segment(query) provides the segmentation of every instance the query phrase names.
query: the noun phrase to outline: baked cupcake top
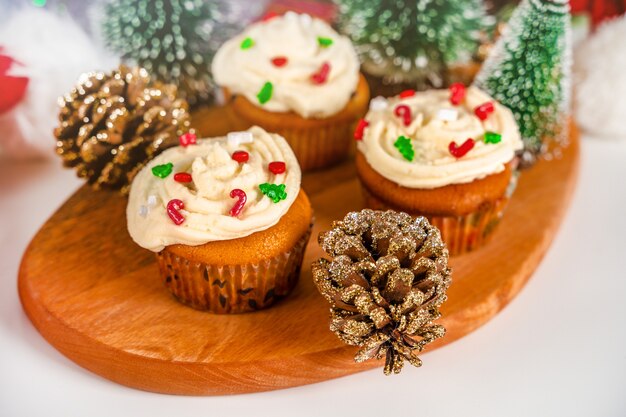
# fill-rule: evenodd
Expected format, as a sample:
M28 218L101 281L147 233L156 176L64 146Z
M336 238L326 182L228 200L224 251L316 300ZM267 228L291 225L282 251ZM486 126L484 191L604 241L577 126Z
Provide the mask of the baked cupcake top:
M242 33L226 42L218 51L213 60L212 69L217 84L228 88L231 92L245 96L249 101L268 111L277 112L293 111L305 118L324 118L336 114L346 106L357 86L359 75L359 62L354 48L348 38L341 36L322 20L307 15L289 12L282 16L277 16L252 24Z
M380 97L373 99L365 119L359 123L355 137L359 141L357 146L373 169L383 176L405 187L429 189L454 184L466 183L503 171L506 164L514 158L516 151L522 149L523 144L512 112L478 88L455 84L448 90L431 90L422 92L406 91L395 97L387 100Z
M234 132L225 137L197 140L188 134L181 137L181 143L187 145L168 149L149 162L137 175L131 185L127 210L128 231L138 245L155 252L173 244L198 245L213 241L226 240L244 237L275 225L288 210L300 191L301 172L293 151L281 136L268 133L258 127L253 127L245 132Z

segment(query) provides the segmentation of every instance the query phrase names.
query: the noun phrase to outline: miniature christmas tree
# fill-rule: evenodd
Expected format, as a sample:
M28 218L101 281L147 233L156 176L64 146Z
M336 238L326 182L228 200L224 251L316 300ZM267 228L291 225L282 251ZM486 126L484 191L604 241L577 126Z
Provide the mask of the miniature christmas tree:
M110 0L105 7L105 15L102 25L105 41L111 50L120 54L124 62L138 65L146 69L159 80L177 85L180 94L192 105L212 101L214 86L210 70L210 63L216 50L221 42L215 38L217 31L224 38L224 25L218 26L224 12L222 4L214 1L190 0Z
M476 79L474 83L512 110L518 123L525 145L522 157L523 164L527 166L533 163L539 155L550 156L566 143L568 136L568 121L570 102L571 59L570 20L568 0L523 0L513 14L503 35L495 46Z
M446 82L446 69L450 64L469 60L478 47L482 34L488 27L482 0L335 0L339 8L339 29L353 41L361 58L365 72L382 79L384 84L411 84L415 87L440 86Z

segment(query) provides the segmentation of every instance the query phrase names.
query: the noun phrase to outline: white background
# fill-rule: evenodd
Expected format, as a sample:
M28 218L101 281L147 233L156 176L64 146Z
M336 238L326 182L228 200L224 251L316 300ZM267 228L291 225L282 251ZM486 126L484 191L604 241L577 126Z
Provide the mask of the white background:
M224 397L178 397L142 392L112 383L77 366L45 342L23 314L16 290L16 276L21 256L29 241L44 222L80 184L72 171L60 169L60 161L22 165L0 161L0 417L54 416L142 416L159 417L264 415L297 417L330 415L335 416L520 416L626 416L626 143L584 138L582 149L581 174L573 202L555 242L531 280L516 299L488 324L457 342L423 356L424 366L418 370L407 366L399 376L384 377L379 369L313 385L265 393Z

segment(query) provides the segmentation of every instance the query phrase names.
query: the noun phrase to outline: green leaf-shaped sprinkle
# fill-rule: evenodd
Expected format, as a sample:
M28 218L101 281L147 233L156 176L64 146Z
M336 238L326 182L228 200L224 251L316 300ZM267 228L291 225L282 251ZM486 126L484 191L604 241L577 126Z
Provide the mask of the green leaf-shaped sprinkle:
M333 40L331 38L325 37L320 37L322 36L318 37L317 38L318 44L322 47L324 48L332 45L333 44Z
M172 171L173 167L173 163L165 163L167 164L158 165L153 167L152 170L153 175L163 179L170 175Z
M501 140L501 134L496 133L487 131L484 135L484 142L487 143L492 144L496 144L500 142Z
M285 184L276 184L264 183L259 185L261 192L269 198L275 203L276 203L287 198L287 194L285 191Z
M404 136L399 136L397 140L394 143L394 145L406 160L412 161L414 157L414 150L410 139Z
M254 47L254 41L252 38L248 37L247 37L241 42L240 47L243 51L244 50L251 48L253 45Z
M266 82L261 89L257 95L260 104L263 104L267 102L271 99L273 91L273 84L270 82Z

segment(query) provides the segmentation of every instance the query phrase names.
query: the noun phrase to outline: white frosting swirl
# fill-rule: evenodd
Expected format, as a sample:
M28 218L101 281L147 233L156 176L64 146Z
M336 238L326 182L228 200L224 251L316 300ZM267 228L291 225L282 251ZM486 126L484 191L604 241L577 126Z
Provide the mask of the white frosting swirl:
M357 86L359 75L359 60L353 47L348 38L341 36L322 20L289 12L284 15L252 24L244 32L225 43L218 51L213 60L212 69L217 84L228 88L231 92L244 95L251 103L273 112L284 112L293 111L306 118L324 118L336 114L346 106ZM256 96L267 81L273 83L273 93L271 99L262 105ZM321 84L316 84L311 81L311 76L320 70L324 63L329 63L330 69L327 80ZM278 67L272 63L272 59L278 57L287 57L287 64ZM318 44L318 37L328 38L332 40L332 44L325 47ZM246 38L250 38L255 43L249 49L242 49L241 44Z
M249 129L254 139L251 143L239 144L229 143L226 137L198 140L196 145L168 149L151 161L134 179L131 186L127 208L128 231L137 244L156 253L171 244L199 245L212 241L227 240L247 236L275 225L288 210L300 191L301 172L293 151L281 136L268 133L258 127L253 127ZM259 185L263 183L285 184L286 199L276 203L260 192ZM171 199L179 199L185 204L181 212L186 220L178 226L169 218L166 208ZM247 202L239 218L231 217L229 212L238 199L229 197L232 189L242 189L247 195ZM152 167L168 163L173 163L172 173L163 179L152 174ZM268 169L268 164L275 161L286 162L286 173L273 175ZM235 162L230 155L237 150L243 150L249 153L249 160L244 163ZM174 175L179 172L191 173L193 181L187 184L174 181Z
M369 126L365 129L362 141L358 141L358 147L372 168L383 176L405 187L429 189L454 184L467 183L504 170L506 164L513 159L516 151L522 149L523 144L512 112L476 87L468 87L463 102L457 106L451 105L449 90L431 90L417 93L413 96L402 99L398 97L388 99L388 106L381 106L380 98L366 116ZM405 159L394 144L400 135L410 138L415 154L412 162ZM457 159L449 152L449 144L453 141L460 146L469 138L475 139L475 145L466 155ZM487 102L494 103L494 110L483 122L475 115L474 108ZM407 105L411 111L412 120L409 126L404 126L402 118L395 115L394 111L398 105ZM501 134L501 141L495 144L483 142L485 131Z

